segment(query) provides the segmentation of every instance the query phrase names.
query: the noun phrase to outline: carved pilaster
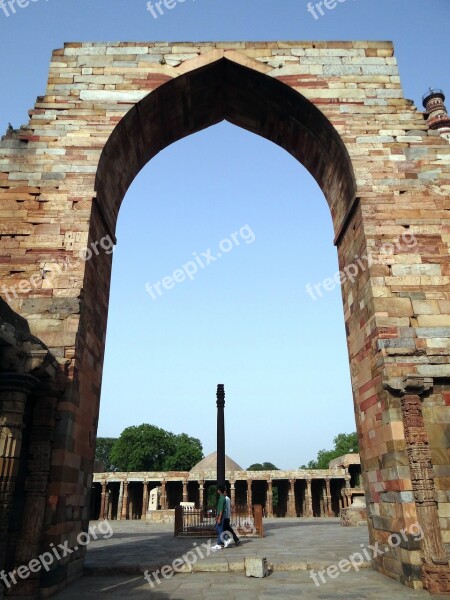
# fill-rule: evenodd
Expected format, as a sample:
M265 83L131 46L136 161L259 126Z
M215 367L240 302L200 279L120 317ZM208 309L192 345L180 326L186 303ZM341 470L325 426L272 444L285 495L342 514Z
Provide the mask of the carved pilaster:
M202 509L204 508L204 480L200 480L199 483L199 508Z
M0 568L5 567L6 549L10 540L9 531L10 521L14 496L19 469L22 446L22 431L24 427L24 421L25 409L29 393L38 383L37 379L28 374L2 373L0 377ZM8 553L10 559L14 559L15 550L10 549Z
M183 502L188 502L188 482L187 480L183 480Z
M102 521L105 517L107 502L107 486L106 481L103 481L101 485L102 485L101 500L101 506L99 518Z
M290 479L289 482L288 500L287 515L289 517L295 517L296 515L295 502L295 479Z
M252 506L253 502L252 495L252 479L248 479L247 482L247 509L250 515L252 512Z
M117 520L121 520L122 518L122 508L123 496L124 482L122 481L121 480L120 484L118 500L117 507Z
M128 481L124 479L123 486L123 494L121 510L121 518L123 519L127 519L128 517Z
M166 510L167 506L166 486L166 482L164 479L161 484L161 495L160 499L161 507L162 510Z
M325 480L326 490L326 496L327 512L327 516L330 517L334 516L333 513L332 504L331 489L330 478L326 478Z
M394 386L391 382L386 387L400 396L402 419L403 423L412 484L418 520L423 532L422 547L423 554L422 581L424 588L431 593L450 593L450 568L447 554L443 542L438 513L437 497L434 482L434 475L430 447L422 411L422 398L432 387L434 381L430 378L413 376L404 379L401 385Z
M231 510L233 513L235 506L235 483L234 481L230 481L230 502Z
M311 517L313 516L312 497L312 492L311 479L307 478L306 481L305 505L306 511L306 515L304 516Z
M273 517L273 484L271 479L270 478L267 482L267 497L266 512L266 516L269 517Z
M144 519L146 518L148 507L148 483L144 478L143 485L143 492L142 509L141 518Z

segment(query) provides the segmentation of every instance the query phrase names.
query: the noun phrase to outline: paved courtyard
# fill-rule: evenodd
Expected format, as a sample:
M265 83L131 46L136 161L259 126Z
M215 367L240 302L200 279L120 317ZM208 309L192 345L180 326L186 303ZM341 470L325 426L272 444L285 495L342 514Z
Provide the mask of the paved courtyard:
M243 538L240 546L236 548L233 543L226 549L213 553L192 565L195 571L212 570L243 570L245 556L257 556L266 557L269 563L273 564L275 570L304 570L312 568L324 568L360 550L360 544L368 544L368 533L366 527L342 528L339 523L339 519L264 519L265 538ZM172 525L153 525L144 521L110 521L114 534L108 539L92 541L88 548L86 567L91 574L104 575L121 572L125 573L142 572L146 569L153 570L172 563L175 558L195 549L194 543L201 547L208 539L196 539L174 538Z
M392 600L414 599L421 600L432 598L427 592L410 590L372 570L367 562L359 570L341 573L334 579L329 579L316 585L310 576L310 569L319 570L335 564L361 549L361 545L368 549L368 536L366 527L342 528L337 519L265 519L265 539L253 538L243 539L240 548L232 544L226 549L217 551L192 565L192 573L180 573L167 578L159 576L160 584L153 577L151 586L142 576L146 569L151 573L207 542L203 540L174 539L172 526L151 524L139 521L123 521L111 522L114 533L109 539L99 539L89 544L86 565L86 576L55 596L59 600L99 600L106 598L150 597L157 599L187 600L225 598L236 599L303 598L307 599ZM274 569L270 576L263 579L247 578L244 572L244 558L265 556Z

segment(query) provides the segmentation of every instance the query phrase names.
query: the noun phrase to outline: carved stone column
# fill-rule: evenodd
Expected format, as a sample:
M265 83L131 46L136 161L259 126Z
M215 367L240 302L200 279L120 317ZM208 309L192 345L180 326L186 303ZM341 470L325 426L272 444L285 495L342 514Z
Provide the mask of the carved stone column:
M401 399L402 418L405 432L406 448L410 466L411 478L417 513L418 520L423 532L422 547L423 553L422 582L425 589L432 593L450 593L450 570L448 558L443 542L439 520L438 509L430 447L422 411L422 404L421 397L432 388L433 383L431 379L420 377L408 377L404 382Z
M106 481L103 481L101 485L102 485L101 500L101 506L99 518L100 520L104 520L105 516L107 505L107 486Z
M312 496L311 479L307 477L306 482L306 492L305 496L306 504L306 516L309 517L313 517Z
M122 507L123 497L124 483L125 482L121 481L120 484L118 501L117 508L117 520L121 520L122 518Z
M231 510L233 513L235 506L235 481L230 481L230 502Z
M199 480L199 508L202 509L204 508L204 480Z
M288 512L288 517L295 517L296 515L295 498L295 479L290 479L289 482L290 485L288 495L288 507L287 514Z
M164 479L161 484L161 498L160 496L161 508L162 510L166 510L167 508L167 503L166 486L166 482Z
M64 382L56 376L34 391L30 400L33 404L33 412L30 428L27 458L27 469L28 473L25 481L23 507L21 530L17 544L15 561L17 565L26 565L41 552L41 543L51 462L52 443L56 418L57 403L64 389ZM25 580L21 580L15 589L18 596L27 598L38 597L40 573L31 573Z
M249 514L253 513L252 512L252 506L253 502L252 495L252 479L248 479L247 482L247 509Z
M273 517L273 484L271 479L270 478L267 482L267 497L266 512L266 516L269 517Z
M24 425L25 408L28 396L31 391L38 383L37 379L28 374L2 373L0 377L0 570L5 564L7 547L11 537L8 533L13 506L14 494L18 477L22 444L22 432ZM15 549L9 548L8 557L12 563L14 559Z
M183 502L188 502L188 482L187 480L183 480Z
M330 478L326 478L325 480L326 488L326 494L327 512L327 516L330 517L334 516L333 513L332 506L331 487L330 482Z
M144 478L143 485L143 491L142 510L141 517L142 519L146 519L147 512L148 508L148 483Z
M350 488L351 486L351 477L349 473L349 468L347 467L345 467L345 473L346 471L345 480L345 486L346 488Z
M128 481L124 479L123 486L123 494L121 510L121 518L123 519L127 519L128 517Z

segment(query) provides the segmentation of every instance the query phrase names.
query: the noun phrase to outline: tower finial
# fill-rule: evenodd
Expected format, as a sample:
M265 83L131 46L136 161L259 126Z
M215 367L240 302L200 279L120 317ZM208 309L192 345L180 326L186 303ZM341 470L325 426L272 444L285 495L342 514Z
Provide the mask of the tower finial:
M450 128L450 117L447 112L444 102L445 100L445 96L442 90L433 88L430 86L429 90L422 98L424 106L428 114L427 122L429 129L438 130L446 129Z

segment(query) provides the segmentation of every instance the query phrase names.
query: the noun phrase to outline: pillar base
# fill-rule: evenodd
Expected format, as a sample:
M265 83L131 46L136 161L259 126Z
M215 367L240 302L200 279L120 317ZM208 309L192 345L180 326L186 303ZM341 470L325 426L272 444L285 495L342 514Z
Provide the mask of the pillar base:
M424 588L431 594L441 594L450 595L450 570L449 565L424 565L422 568L422 583Z

